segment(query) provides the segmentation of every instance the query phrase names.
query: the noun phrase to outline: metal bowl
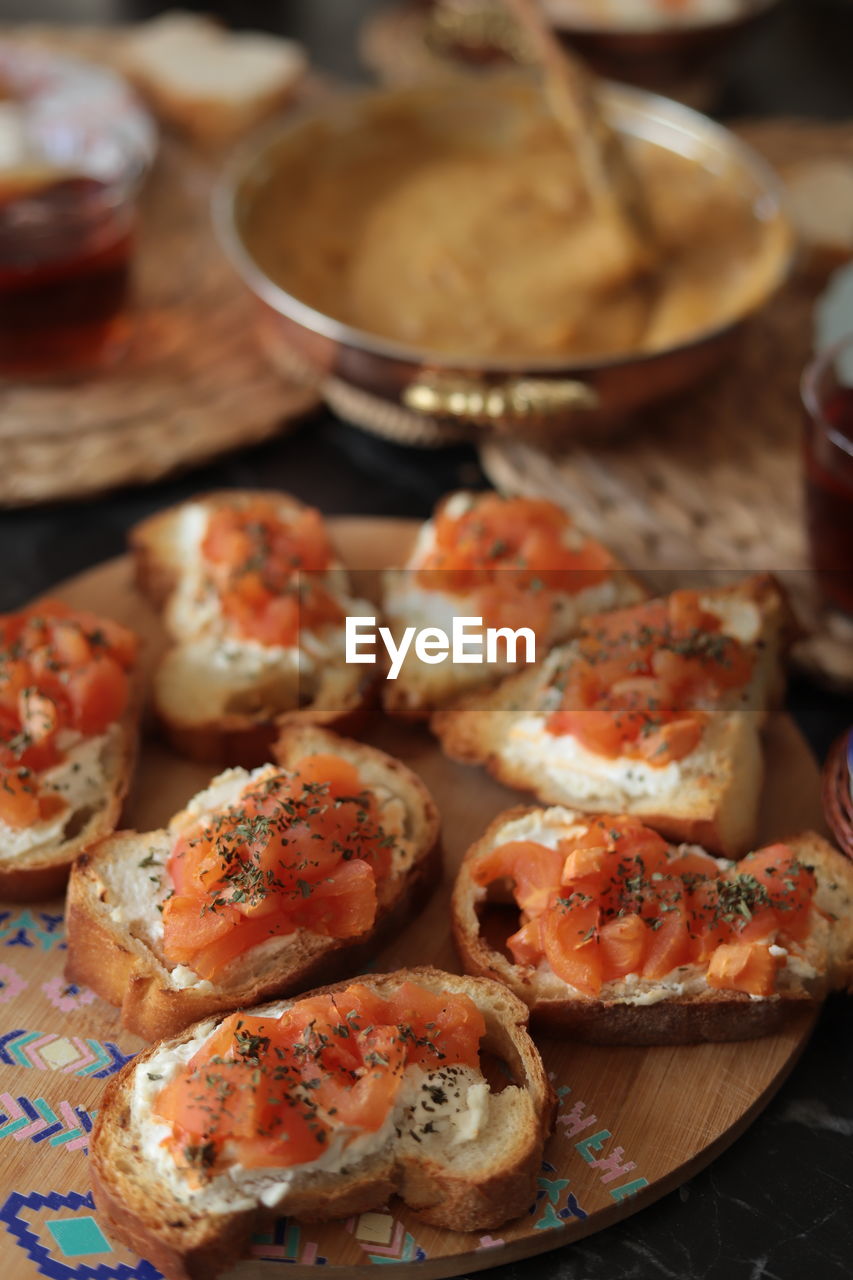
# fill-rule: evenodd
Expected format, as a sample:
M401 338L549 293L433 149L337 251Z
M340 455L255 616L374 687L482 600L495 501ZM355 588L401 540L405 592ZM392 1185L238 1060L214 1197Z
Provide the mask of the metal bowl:
M301 132L322 125L346 130L367 113L385 108L441 111L451 129L462 127L478 102L482 120L484 81L480 79L348 96L285 125L279 124L235 154L222 176L214 197L214 221L226 253L258 301L258 335L274 362L292 370L295 359L319 383L332 376L360 392L439 420L495 425L510 430L538 425L565 430L597 428L687 388L709 373L737 343L740 328L784 282L790 267L793 243L776 179L761 158L724 128L675 102L633 88L608 84L603 87L607 112L616 128L626 136L645 140L691 159L704 168L733 176L752 215L767 229L768 267L760 290L748 310L721 325L698 333L670 348L597 359L465 359L411 347L347 325L287 292L261 269L244 240L245 213L261 198L269 175ZM511 77L501 77L484 91L498 94ZM346 217L346 191L341 191L341 217Z

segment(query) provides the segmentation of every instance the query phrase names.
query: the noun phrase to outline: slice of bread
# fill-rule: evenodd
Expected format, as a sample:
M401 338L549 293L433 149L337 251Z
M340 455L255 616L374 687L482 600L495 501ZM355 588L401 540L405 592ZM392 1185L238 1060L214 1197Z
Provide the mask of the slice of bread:
M380 800L383 828L395 836L391 875L377 885L377 915L371 930L352 939L337 939L304 929L270 938L228 963L215 982L203 980L186 966L167 966L162 951L162 925L158 908L170 889L165 865L175 838L203 812L213 812L230 802L249 778L245 771L229 771L214 780L208 792L174 817L167 829L144 833L122 831L92 847L74 866L67 899L68 980L89 985L104 999L121 1008L124 1027L148 1040L170 1035L199 1018L277 996L288 995L357 970L420 909L441 873L438 811L424 785L406 766L380 751L315 728L288 728L275 751L283 767L291 769L304 757L329 752L354 763L364 784ZM267 766L261 773L278 773L276 766Z
M784 841L802 863L813 868L818 882L815 919L800 956L789 952L777 976L778 994L760 999L743 991L714 989L705 982L701 966L683 966L661 981L644 978L606 983L598 1000L576 991L551 972L515 964L497 936L482 926L488 901L506 902L508 894L500 883L485 891L473 878L476 860L501 844L520 839L554 841L592 816L556 806L547 810L520 807L501 814L466 854L453 890L452 923L455 942L466 972L505 982L530 1008L534 1024L598 1044L654 1045L749 1039L775 1031L795 1009L816 1008L830 990L853 987L853 863L815 832L803 832Z
M585 750L569 735L553 735L546 728L547 715L559 705L560 694L554 683L578 650L571 644L555 649L540 666L504 681L490 696L471 697L466 706L437 713L430 722L446 754L458 762L484 765L492 775L508 786L532 792L540 802L580 808L592 812L625 812L641 817L645 823L673 840L699 843L716 853L737 857L753 845L763 773L760 729L769 710L779 705L784 687L783 658L791 626L788 604L774 579L765 574L702 594L702 603L718 612L731 634L741 634L755 655L750 685L734 692L721 709L712 712L699 746L686 757L659 768L630 757L611 759Z
M304 49L294 41L259 32L229 32L207 17L173 10L136 27L122 40L116 58L123 72L143 94L163 121L205 144L227 144L291 100L303 78L307 67Z
M544 1143L554 1123L554 1097L539 1055L526 1030L527 1010L503 985L419 968L358 980L380 995L392 992L408 979L434 992L465 993L485 1016L486 1035L481 1047L505 1062L514 1083L488 1094L479 1133L465 1142L449 1142L446 1133L414 1134L406 1129L407 1114L398 1117L383 1145L335 1171L313 1171L306 1165L285 1177L269 1169L267 1204L258 1195L237 1197L234 1182L225 1175L211 1179L211 1189L224 1180L229 1189L214 1211L202 1188L190 1188L177 1170L155 1168L150 1155L151 1112L141 1101L149 1091L148 1074L167 1078L181 1045L192 1039L204 1040L217 1024L213 1019L140 1054L108 1083L92 1134L90 1166L97 1212L110 1235L142 1254L170 1280L206 1280L248 1253L252 1236L284 1214L309 1221L339 1218L383 1207L395 1193L427 1223L458 1231L490 1230L526 1211L534 1196ZM251 1012L279 1013L282 1004ZM346 984L324 990L340 992Z
M252 767L266 762L277 736L288 723L318 724L344 733L357 733L367 717L375 678L372 667L345 664L344 627L327 627L319 634L302 627L299 648L280 649L242 641L218 607L215 590L205 577L200 549L208 517L220 507L243 507L258 500L272 500L283 524L305 511L304 505L290 495L269 491L234 490L210 493L161 512L137 525L130 534L138 587L161 614L171 642L154 675L154 709L170 742L181 754L202 762ZM349 596L346 570L337 562L323 579L347 613L376 614L375 606Z
M124 713L101 734L87 736L76 733L65 748L60 763L38 774L39 792L46 795L52 792L68 801L69 808L28 828L13 828L0 821L0 901L28 902L62 895L74 860L79 853L115 831L132 778L138 749L142 691L138 665L128 671L129 695ZM99 620L88 614L95 629Z
M67 754L71 769L80 764L80 776L85 779L79 802L72 801L71 812L39 824L43 829L36 844L0 861L0 900L22 902L51 898L63 893L73 861L81 852L112 833L118 824L124 800L132 777L138 742L138 706L133 706L123 719L110 727L93 759L85 739ZM61 793L64 784L60 782L57 788Z
M454 519L476 509L480 499L494 499L495 494L460 491L442 498L432 518L424 524L406 565L385 574L383 608L396 644L408 625L418 628L439 627L449 632L451 616L478 616L481 610L475 593L426 589L417 579L417 572L436 545L436 520L445 514ZM434 711L454 704L475 689L481 697L502 679L523 667L524 645L520 645L514 662L501 644L498 662L424 664L410 647L397 679L384 682L383 708L393 716L411 720L426 720ZM537 648L543 651L575 634L583 615L634 603L648 596L642 584L614 560L610 577L573 592L559 592L555 584L552 617L548 635L537 637ZM579 544L592 542L577 531L562 511L566 522L565 537L576 539ZM493 570L495 583L499 583L501 574L513 571L502 563ZM549 572L543 569L542 578L549 582ZM433 571L439 581L442 570Z

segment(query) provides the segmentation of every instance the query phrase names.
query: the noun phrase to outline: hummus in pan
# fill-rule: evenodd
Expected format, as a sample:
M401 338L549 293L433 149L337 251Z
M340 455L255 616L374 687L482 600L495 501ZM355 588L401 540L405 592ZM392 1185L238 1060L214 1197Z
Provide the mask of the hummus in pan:
M263 173L243 196L242 238L259 266L279 286L314 309L368 333L418 349L456 358L593 358L662 350L739 317L765 295L788 234L783 218L756 210L735 161L722 159L716 168L644 140L627 141L652 214L658 265L652 274L619 223L594 207L564 135L533 87L503 82L500 92L449 89L441 96L410 93L367 103L345 121L318 120L290 134L267 155Z

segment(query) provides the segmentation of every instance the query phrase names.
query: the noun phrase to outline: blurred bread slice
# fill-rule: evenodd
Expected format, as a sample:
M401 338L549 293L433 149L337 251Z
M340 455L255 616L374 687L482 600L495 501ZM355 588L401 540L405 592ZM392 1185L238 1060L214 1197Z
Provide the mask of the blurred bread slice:
M206 144L228 143L291 99L308 65L302 47L289 39L257 32L230 32L208 17L175 10L135 27L122 43L119 59L122 70L146 97L162 120Z
M853 159L821 158L794 164L784 174L787 191L787 208L806 256L805 269L819 273L828 273L853 257Z

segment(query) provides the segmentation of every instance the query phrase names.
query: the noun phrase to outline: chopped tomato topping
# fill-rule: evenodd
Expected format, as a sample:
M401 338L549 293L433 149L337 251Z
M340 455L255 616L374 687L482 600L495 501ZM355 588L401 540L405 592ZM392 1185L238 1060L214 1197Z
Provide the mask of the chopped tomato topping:
M266 645L292 646L298 643L301 627L314 630L343 621L344 613L340 603L322 580L334 557L320 512L307 507L284 519L275 500L260 498L241 506L224 506L211 513L200 550L224 613L240 635Z
M423 589L475 596L472 607L491 627L531 627L538 636L550 634L558 595L574 595L605 580L616 568L612 556L598 543L579 534L563 509L545 500L503 497L494 492L476 496L468 510L454 515L445 504L434 519L434 545L418 564L417 581Z
M63 811L68 803L43 783L40 774L63 761L67 742L102 734L124 714L129 696L129 673L136 659L136 640L132 633L118 624L85 611L75 611L55 600L45 600L18 613L0 616L0 821L21 828Z
M380 1128L393 1107L406 1067L416 1065L433 1072L454 1065L479 1067L479 1043L486 1030L482 1014L466 994L432 992L409 980L386 998L357 982L337 994L310 997L292 1004L277 1017L237 1013L226 1018L178 1073L161 1089L154 1101L153 1112L172 1127L166 1142L179 1164L199 1179L237 1162L245 1167L290 1167L315 1160L328 1148L331 1134L344 1129L347 1140Z
M699 745L712 708L718 706L727 692L744 687L752 676L753 654L749 647L723 632L720 616L702 607L698 592L678 591L667 598L588 618L569 662L554 674L551 685L561 693L561 705L547 717L547 728L553 735L571 735L588 750L611 759L621 755L640 759L657 768L687 756Z
M169 964L185 964L206 979L214 976L235 958L268 939L304 928L331 938L353 938L367 932L374 923L378 903L377 886L390 872L392 837L383 832L375 799L364 787L356 768L344 759L327 753L303 759L295 770L269 773L249 783L235 802L205 817L177 838L166 865L172 894L163 902L164 954Z
M658 982L683 966L705 967L714 985L764 995L777 966L768 967L769 946L795 947L810 933L816 880L812 869L800 863L788 847L779 843L752 854L739 863L720 866L713 857L688 846L674 848L635 818L604 816L560 839L556 850L533 841L507 842L479 856L471 872L477 885L509 884L521 914L520 927L506 942L516 964L536 968L545 962L558 977L583 994L597 996L605 984L632 975Z

